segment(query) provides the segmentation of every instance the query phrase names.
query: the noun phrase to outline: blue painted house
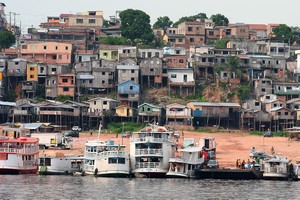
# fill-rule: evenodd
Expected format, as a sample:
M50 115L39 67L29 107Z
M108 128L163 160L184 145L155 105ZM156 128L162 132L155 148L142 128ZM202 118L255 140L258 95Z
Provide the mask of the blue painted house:
M134 108L137 108L140 96L140 85L132 81L128 80L129 81L121 82L123 83L117 85L118 89L118 95L117 93L118 99L121 103L121 105L126 105L130 106Z

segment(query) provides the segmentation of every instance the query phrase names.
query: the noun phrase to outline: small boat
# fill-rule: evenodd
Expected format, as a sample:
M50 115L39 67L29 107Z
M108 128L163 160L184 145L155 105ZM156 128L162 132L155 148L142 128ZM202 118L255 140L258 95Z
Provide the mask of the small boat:
M87 141L85 147L84 159L84 163L83 167L84 175L92 175L104 177L129 177L130 173L130 166L129 161L130 163L129 153L124 151L125 145L115 145L113 141L106 141L108 142L100 141Z
M50 156L40 157L39 162L39 174L44 175L69 175L73 174L77 172L81 172L82 170L82 166L84 158L74 155L67 154L62 157L52 156Z
M134 174L141 174L147 177L165 177L169 169L169 159L175 156L175 144L174 131L168 131L165 127L156 125L157 124L151 124L137 132L138 136L137 138L130 138L130 151L131 173Z
M266 159L262 161L263 179L274 180L287 180L291 177L291 173L289 169L290 160L289 160L286 158L284 158L275 156Z
M191 147L193 148L188 148L180 150L179 150L181 153L181 157L170 158L169 161L170 165L168 173L166 175L167 177L188 178L194 178L195 176L195 171L196 169L200 169L201 167L204 163L204 159L201 155L202 148L196 147Z
M36 138L20 137L16 139L5 139L0 141L0 174L30 174L37 173L38 169L39 147L38 139Z

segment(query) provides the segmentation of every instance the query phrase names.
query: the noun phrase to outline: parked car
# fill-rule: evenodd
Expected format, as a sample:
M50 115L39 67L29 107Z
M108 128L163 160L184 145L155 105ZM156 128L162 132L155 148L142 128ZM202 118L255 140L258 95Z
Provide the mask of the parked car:
M219 164L217 160L209 160L207 164L207 168L210 168L215 169L219 168Z
M79 137L79 131L72 131L64 133L64 136L69 137Z
M123 138L128 138L133 134L130 132L123 132L122 135Z
M268 132L265 132L263 136L266 137L273 137L273 135L271 131L266 131Z
M80 133L81 129L79 126L73 126L72 129L72 131L79 131Z

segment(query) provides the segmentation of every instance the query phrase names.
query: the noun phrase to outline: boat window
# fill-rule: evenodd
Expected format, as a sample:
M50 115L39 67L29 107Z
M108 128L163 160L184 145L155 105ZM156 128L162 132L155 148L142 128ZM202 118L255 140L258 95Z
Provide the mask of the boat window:
M108 163L111 164L125 164L125 158L109 158Z

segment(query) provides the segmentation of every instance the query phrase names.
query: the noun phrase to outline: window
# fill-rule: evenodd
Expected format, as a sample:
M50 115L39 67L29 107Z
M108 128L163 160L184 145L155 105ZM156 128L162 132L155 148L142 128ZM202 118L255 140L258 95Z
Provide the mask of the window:
M76 19L76 23L79 24L83 24L83 19Z
M179 59L179 63L184 63L184 60L183 59Z
M155 70L152 68L150 68L150 72L153 72Z
M209 31L209 35L212 36L214 35L214 31Z
M94 101L94 105L98 104L96 103L98 102Z
M30 71L34 71L34 67L30 67Z
M58 46L55 46L55 50L58 50Z
M188 31L192 31L193 29L193 27L188 27Z
M270 96L266 96L266 99L270 99Z
M130 86L130 90L133 90L134 88L134 86Z
M102 80L102 84L105 84L105 80Z
M260 106L260 102L255 102L255 106Z
M265 92L265 88L261 88L263 89L260 91Z
M132 80L134 83L135 79L136 78L131 78L131 82Z
M175 74L171 74L171 78L177 78L177 75Z
M22 49L27 49L27 45L22 45Z
M93 82L93 80L89 80L89 83L92 84Z
M134 70L131 70L131 73L134 73Z
M274 107L277 107L277 104L274 104Z
M285 112L285 115L288 115L288 112Z
M51 70L52 72L56 72L57 71L56 68L52 68Z
M30 49L32 50L36 50L37 49L37 45L30 45Z
M44 73L44 67L40 67L40 72L43 73Z
M151 58L152 57L152 53L150 52L148 52L147 55L148 58Z
M89 19L89 23L91 24L95 24L96 22L96 20L94 19Z
M102 75L105 75L105 72L102 72Z
M282 115L281 114L281 112L278 112L278 116Z
M57 59L57 56L56 55L52 55L52 59L55 60Z
M107 101L103 101L103 105L107 105Z
M103 56L107 57L109 55L107 54L109 53L105 52L104 51Z
M155 52L155 57L159 57L159 52ZM158 62L159 62L159 61L158 60Z
M65 50L68 50L70 48L67 46L65 46Z
M178 38L178 42L183 42L183 39L180 38L179 40Z
M61 60L62 59L62 55L59 55L59 59Z
M147 111L151 111L151 108L147 108Z
M43 46L43 49L46 50L47 48L47 46Z
M30 78L33 79L34 77L34 75L30 75Z
M64 87L63 90L65 92L69 91L69 88L68 87Z
M190 38L190 42L193 43L195 41L194 38Z

